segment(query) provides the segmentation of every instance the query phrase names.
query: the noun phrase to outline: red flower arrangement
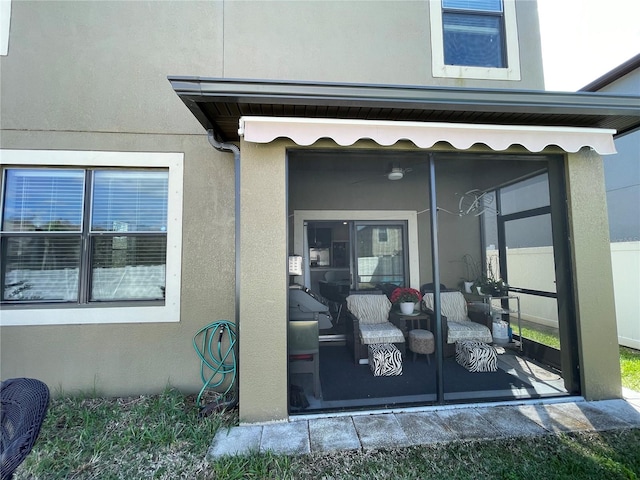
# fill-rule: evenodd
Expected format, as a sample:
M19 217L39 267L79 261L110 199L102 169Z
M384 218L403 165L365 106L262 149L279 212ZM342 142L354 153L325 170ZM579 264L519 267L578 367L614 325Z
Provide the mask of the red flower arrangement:
M421 293L417 290L412 288L402 287L397 287L392 293L390 299L393 304L403 303L408 302L416 303L420 301L422 297Z

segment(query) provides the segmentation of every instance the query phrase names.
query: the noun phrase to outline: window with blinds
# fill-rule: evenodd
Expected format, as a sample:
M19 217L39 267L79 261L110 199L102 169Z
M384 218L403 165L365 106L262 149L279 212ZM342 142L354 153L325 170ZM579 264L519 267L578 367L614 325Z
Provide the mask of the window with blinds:
M502 0L442 0L442 10L444 53L444 64L449 65L455 65L500 68L507 67L505 44L504 20Z
M168 191L168 169L129 170L108 169L6 168L3 173L2 220L0 235L2 265L0 274L2 303L62 302L83 304L93 302L126 301L163 301L165 294Z

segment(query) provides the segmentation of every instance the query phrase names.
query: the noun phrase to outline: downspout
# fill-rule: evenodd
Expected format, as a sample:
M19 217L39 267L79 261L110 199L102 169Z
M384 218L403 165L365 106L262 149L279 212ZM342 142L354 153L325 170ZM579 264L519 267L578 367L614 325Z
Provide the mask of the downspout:
M234 154L234 183L235 225L235 309L235 315L234 322L236 326L236 336L238 340L236 348L239 349L240 336L239 333L239 320L240 316L239 312L240 296L240 195L240 148L235 144L226 142L222 142L217 139L213 129L208 129L208 141L215 149L221 152L229 152ZM233 408L239 403L239 393L238 380L236 377L234 388L234 396L230 400L212 405L211 408L206 408L210 412L213 410L220 410ZM239 356L236 351L236 361L239 362ZM236 367L236 376L238 371Z

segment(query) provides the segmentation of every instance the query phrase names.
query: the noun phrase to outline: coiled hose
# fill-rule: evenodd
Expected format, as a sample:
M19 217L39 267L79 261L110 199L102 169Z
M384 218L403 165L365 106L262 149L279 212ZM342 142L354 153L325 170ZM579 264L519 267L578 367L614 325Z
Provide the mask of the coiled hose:
M212 323L202 328L193 336L193 345L200 359L201 366L200 372L203 385L197 397L197 405L201 408L200 415L204 416L214 410L220 410L234 407L238 401L236 385L237 366L235 348L237 337L234 323L226 320L221 320ZM207 389L215 389L224 384L230 374L232 375L227 387L218 401L204 405L201 398ZM230 399L226 397L233 388L233 394ZM226 332L226 341L223 340ZM226 349L222 347L226 344Z

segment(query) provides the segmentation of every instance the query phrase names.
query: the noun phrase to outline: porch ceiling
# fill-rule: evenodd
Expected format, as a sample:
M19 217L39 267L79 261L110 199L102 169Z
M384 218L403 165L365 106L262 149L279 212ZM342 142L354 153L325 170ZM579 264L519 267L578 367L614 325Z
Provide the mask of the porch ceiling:
M565 93L555 92L408 86L298 82L169 76L169 80L174 90L206 130L214 129L223 141L238 141L239 118L246 116L293 117L401 121L463 123L506 125L581 127L615 129L618 136L640 129L640 96L616 95L588 92Z

